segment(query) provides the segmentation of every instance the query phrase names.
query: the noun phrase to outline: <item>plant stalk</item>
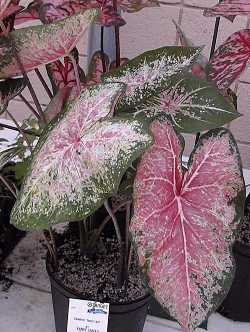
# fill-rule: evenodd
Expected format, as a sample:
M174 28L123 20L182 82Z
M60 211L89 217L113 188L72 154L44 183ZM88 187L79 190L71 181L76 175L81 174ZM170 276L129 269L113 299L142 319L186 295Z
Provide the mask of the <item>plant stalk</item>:
M36 111L32 106L22 94L19 94L19 95L21 99L26 105L35 116L40 122L40 117L38 113Z
M35 71L38 77L46 92L50 99L54 98L53 97L53 95L45 80L42 75L38 68L36 68Z
M6 111L7 114L15 124L19 132L23 137L26 142L29 149L32 154L32 147L27 136L27 135L16 120L11 113L7 110Z
M0 127L15 131L18 131L19 133L19 129L13 126L1 123L0 122ZM39 134L32 132L34 131L27 130L23 130L24 133L30 135L32 135L37 137L41 136Z
M17 195L16 193L4 177L0 174L0 180L6 187L11 193L14 197L16 199L17 199Z
M74 70L77 86L77 94L80 95L81 91L81 84L79 75L78 66L76 61L73 55L71 54L69 54L69 56L72 62Z
M116 53L116 67L118 68L120 65L120 42L119 27L117 26L115 26L115 37ZM118 8L117 4L117 0L113 0L113 7L115 12L117 13Z
M101 39L100 44L101 54L101 58L103 70L103 73L106 73L107 71L105 58L104 45L104 28L105 27L101 26Z
M120 288L123 286L124 282L124 254L122 238L118 222L115 216L115 215L109 205L107 199L104 203L104 205L113 222L113 224L115 228L117 238L119 247L120 258L119 259L117 281L118 288Z
M80 254L83 255L85 254L87 242L88 242L88 239L86 225L86 220L83 220L78 222L79 228L80 247Z

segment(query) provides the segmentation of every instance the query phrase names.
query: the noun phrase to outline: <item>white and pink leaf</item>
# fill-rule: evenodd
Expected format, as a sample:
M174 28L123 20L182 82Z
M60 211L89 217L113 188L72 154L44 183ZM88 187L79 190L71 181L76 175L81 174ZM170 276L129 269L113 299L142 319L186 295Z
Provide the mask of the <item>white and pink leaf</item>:
M235 232L243 214L245 190L240 158L236 143L228 130L221 128L209 132L201 137L191 156L187 170L183 169L181 160L184 144L182 138L177 135L170 123L155 121L151 127L155 142L144 154L138 168L134 186L134 214L131 225L131 231L139 257L139 262L158 301L181 325L184 331L194 331L218 306L230 287L234 272L234 260L232 256L232 248L235 238Z
M22 74L22 66L25 71L32 70L42 64L47 64L56 60L69 54L71 50L75 47L80 38L84 33L89 25L96 17L100 12L96 9L91 9L82 13L81 12L76 15L54 23L15 30L9 34L8 38L0 37L0 78L6 78L17 75ZM15 53L13 45L15 45L16 52ZM16 53L18 53L19 61L17 58Z
M147 127L139 121L126 118L111 118L115 102L124 89L123 83L99 85L83 90L80 96L74 101L67 104L65 111L52 121L48 130L40 140L36 149L29 174L25 180L18 200L12 212L12 223L23 229L45 229L54 224L67 221L81 220L95 211L110 196L117 191L122 176L133 160L139 156L151 143L152 139Z

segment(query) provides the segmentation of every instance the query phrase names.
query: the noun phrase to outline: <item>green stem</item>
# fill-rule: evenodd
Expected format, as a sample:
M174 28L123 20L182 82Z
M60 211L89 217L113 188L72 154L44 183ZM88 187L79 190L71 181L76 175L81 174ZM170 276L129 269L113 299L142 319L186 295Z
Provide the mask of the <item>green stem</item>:
M4 177L0 174L0 180L6 187L11 193L15 198L16 199L17 199L17 195L10 185Z

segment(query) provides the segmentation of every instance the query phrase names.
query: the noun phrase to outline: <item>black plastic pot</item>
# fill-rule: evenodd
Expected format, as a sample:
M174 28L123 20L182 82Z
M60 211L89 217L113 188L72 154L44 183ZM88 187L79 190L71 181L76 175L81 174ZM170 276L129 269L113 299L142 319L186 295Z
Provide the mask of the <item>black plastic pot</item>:
M108 332L142 332L145 322L147 314L150 297L149 295L145 297L134 301L134 302L123 304L110 304L110 309L108 325ZM67 324L68 316L69 300L70 298L75 299L80 299L87 300L83 297L75 292L74 292L65 287L58 281L54 278L51 266L47 261L47 271L49 275L51 284L51 288L55 320L56 332L67 332ZM96 300L94 299L86 299L89 300Z
M231 288L226 298L223 302L221 306L218 311L224 316L228 318L236 321L245 322L250 322L250 247L237 242L234 247L234 255L236 263L236 271L234 280Z

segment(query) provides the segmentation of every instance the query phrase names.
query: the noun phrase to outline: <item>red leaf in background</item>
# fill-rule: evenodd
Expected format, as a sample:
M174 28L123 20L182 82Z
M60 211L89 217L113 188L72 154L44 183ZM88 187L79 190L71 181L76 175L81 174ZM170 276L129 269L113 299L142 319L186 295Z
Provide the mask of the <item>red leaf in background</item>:
M116 60L112 61L109 67L109 71L111 71L117 68L116 65L116 61L114 61ZM121 58L120 61L120 66L127 64L127 62L130 60L127 58Z
M149 286L153 291L156 298L182 326L184 331L194 331L220 303L229 288L233 278L234 262L231 252L232 246L235 239L235 230L241 218L244 207L244 182L242 174L241 163L236 143L228 130L221 128L209 132L201 137L190 159L187 170L183 170L181 160L184 143L168 122L161 123L157 121L151 125L155 143L144 153L138 167L134 185L134 216L131 223L131 229L133 237L139 256L139 262L149 281Z
M225 0L211 8L205 10L204 12L204 16L209 16L207 17L214 16L222 16L231 19L238 15L248 15L250 12L250 1L248 0Z
M107 27L112 26L122 26L126 24L125 20L114 10L113 6L109 5L102 8L102 9L100 17L98 19L97 23Z
M217 84L220 89L225 89L229 87L242 73L245 70L250 58L250 29L246 29L237 32L231 35L217 50L214 54L207 67L208 79L212 81Z
M63 63L59 60L55 62L51 63L47 65L47 69L51 78L52 82L56 89L60 89L66 87L72 87L76 86L76 79L73 65L72 61L69 57L65 57L64 59L64 63ZM80 72L80 70L82 69L78 68Z
M89 67L89 70L87 78L87 85L92 85L97 84L101 82L101 78L103 74L103 62L104 60L105 64L105 66L108 70L109 63L109 59L107 55L105 54L103 54L103 60L102 62L102 55L101 51L98 51L93 54Z
M22 9L24 7L19 6L19 0L0 0L0 19L2 20L11 15Z
M40 19L39 18L39 11L38 13L39 6L34 2L32 2L29 6L20 12L16 14L15 19L15 25L17 25L31 21Z

